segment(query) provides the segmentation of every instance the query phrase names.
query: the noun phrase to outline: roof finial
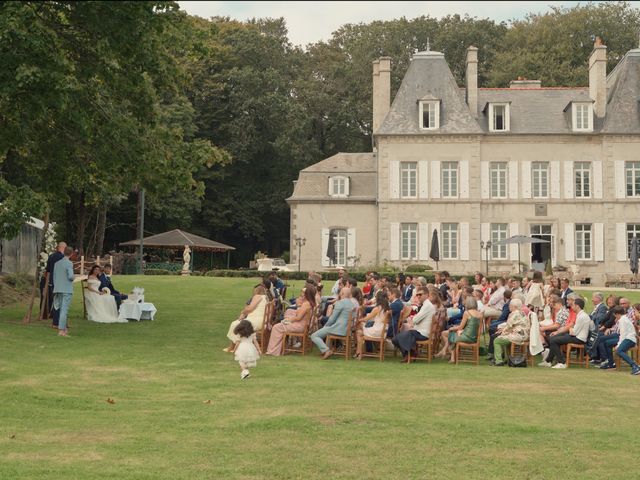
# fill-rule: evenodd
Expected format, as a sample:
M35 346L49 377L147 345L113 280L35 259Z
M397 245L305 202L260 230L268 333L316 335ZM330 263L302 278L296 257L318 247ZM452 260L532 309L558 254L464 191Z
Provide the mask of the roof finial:
M431 45L430 47L430 40L428 36L427 40L426 51L429 52L430 52Z

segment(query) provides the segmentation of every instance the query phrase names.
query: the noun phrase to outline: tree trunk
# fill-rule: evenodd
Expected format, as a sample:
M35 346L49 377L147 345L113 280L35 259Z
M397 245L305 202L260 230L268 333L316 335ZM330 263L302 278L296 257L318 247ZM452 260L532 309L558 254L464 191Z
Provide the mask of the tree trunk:
M106 227L106 223L108 206L106 202L102 202L104 203L99 207L98 217L98 221L96 235L96 254L102 256L104 253L104 242Z
M38 261L36 265L35 273L35 277L33 282L32 289L29 299L27 312L26 312L22 322L24 324L28 324L31 322L33 305L34 305L37 289L39 283L39 279L41 274L40 269L40 262L39 256L40 252L44 251L46 246L45 243L46 235L45 235L48 230L49 224L49 212L45 212L44 227L42 231L41 246L40 250L38 252ZM49 288L46 284L44 288Z
M99 219L97 217L99 213L99 209L96 209L96 219L94 229L93 227L93 232L89 238L86 250L86 255L92 257L90 256L95 256L100 254L95 252L96 240L98 227L98 223ZM93 216L93 212L87 215L87 218L91 219ZM88 229L90 225L90 219L85 228Z

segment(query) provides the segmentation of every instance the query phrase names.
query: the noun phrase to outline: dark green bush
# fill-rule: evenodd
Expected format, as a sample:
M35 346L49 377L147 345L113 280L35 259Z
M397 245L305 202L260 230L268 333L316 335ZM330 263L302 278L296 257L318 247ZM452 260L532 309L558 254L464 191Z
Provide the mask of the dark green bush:
M176 275L176 272L174 272L164 269L145 269L144 274L145 275Z

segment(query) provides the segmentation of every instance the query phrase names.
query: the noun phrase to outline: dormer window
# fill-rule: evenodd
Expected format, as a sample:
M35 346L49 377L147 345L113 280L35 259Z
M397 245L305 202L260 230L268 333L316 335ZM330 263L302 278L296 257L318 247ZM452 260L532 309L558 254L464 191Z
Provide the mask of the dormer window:
M434 130L439 128L439 120L440 100L421 100L419 103L419 109L420 129L425 130Z
M347 197L349 194L349 177L341 176L334 176L329 178L329 196L334 197Z
M592 103L584 102L572 102L573 131L582 132L589 132L593 131L593 107Z
M504 132L510 130L510 107L509 103L489 103L489 130L492 132Z

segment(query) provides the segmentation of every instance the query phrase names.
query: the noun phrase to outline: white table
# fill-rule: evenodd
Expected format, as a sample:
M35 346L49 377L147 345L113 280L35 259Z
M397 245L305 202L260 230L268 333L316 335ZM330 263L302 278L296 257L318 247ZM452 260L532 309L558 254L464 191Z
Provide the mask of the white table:
M137 321L144 320L153 320L157 310L153 304L145 302L139 303L127 302L125 301L120 304L119 319L132 319Z

